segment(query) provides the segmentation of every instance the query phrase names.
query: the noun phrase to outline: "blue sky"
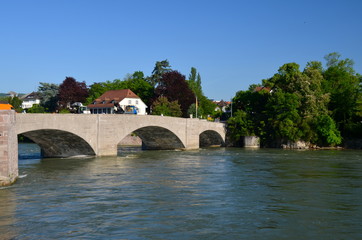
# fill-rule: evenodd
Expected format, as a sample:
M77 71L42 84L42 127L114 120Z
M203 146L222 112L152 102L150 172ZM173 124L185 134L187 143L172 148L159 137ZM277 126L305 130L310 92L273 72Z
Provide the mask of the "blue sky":
M257 0L252 1L232 0L215 1L211 0L154 1L144 0L52 0L12 1L0 0L0 92L12 91L24 93L38 90L39 82L60 84L67 76L72 76L78 81L85 81L88 85L97 82L124 78L126 74L139 70L144 72L146 76L151 75L155 62L168 59L173 68L188 76L192 67L196 67L201 76L203 91L208 98L230 100L238 90L246 90L250 84L258 83L276 73L279 67L288 62L297 62L303 68L308 61L316 60L324 62L323 56L332 52L339 52L343 57L355 60L355 71L362 74L362 0L329 1Z

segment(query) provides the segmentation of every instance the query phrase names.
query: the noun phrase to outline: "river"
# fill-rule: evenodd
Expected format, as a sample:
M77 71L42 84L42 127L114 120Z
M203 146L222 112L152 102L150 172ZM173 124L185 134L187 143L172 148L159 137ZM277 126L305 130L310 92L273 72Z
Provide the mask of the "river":
M225 148L202 149L193 151L143 151L131 149L122 150L120 156L64 159L40 159L35 144L19 144L19 169L20 177L14 185L0 189L0 239L133 239L137 240L162 239L362 239L362 151L299 151L275 149L258 149L260 150Z

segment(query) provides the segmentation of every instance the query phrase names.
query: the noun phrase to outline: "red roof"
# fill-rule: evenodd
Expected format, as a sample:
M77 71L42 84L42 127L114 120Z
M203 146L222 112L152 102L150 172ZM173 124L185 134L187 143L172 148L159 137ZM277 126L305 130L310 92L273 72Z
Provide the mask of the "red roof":
M262 90L265 90L269 92L272 90L268 87L258 86L260 87L256 87L254 91L258 92Z
M116 104L126 98L136 98L140 99L136 94L129 89L122 89L120 90L111 90L106 92L94 101L93 103L88 105L87 107L92 108L98 108L96 107L106 108L113 107L115 102Z

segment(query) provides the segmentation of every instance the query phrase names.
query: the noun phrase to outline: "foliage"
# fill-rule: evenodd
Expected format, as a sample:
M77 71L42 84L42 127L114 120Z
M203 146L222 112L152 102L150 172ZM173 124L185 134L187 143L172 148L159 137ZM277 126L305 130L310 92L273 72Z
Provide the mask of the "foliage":
M198 102L198 110L201 114L198 113L198 116L201 116L214 115L215 113L216 104L215 104L204 95L202 90L200 73L197 72L196 68L192 67L191 70L188 81L187 82L190 88L196 97ZM193 106L194 110L190 109L190 113L188 114L192 113L195 117L196 110L195 106L194 108Z
M32 107L27 109L26 112L29 113L45 113L45 108L42 106L38 104L33 104L33 106Z
M154 94L154 88L151 84L147 82L142 71L136 71L129 77L122 82L123 85L123 89L131 89L135 94L139 96L146 105L150 105Z
M59 112L61 114L68 114L72 112L68 109L60 109Z
M15 111L19 113L22 112L22 107L21 109L22 101L19 97L15 96L14 97L8 96L10 97L4 97L0 99L0 101L6 102L13 106Z
M203 94L201 84L201 77L199 73L198 74L196 68L192 67L191 70L191 72L189 76L188 83L190 88L194 93L197 97L198 98L199 98L204 95Z
M58 102L58 96L59 86L56 84L46 83L40 82L40 86L38 88L38 93L41 99L41 103L40 105L44 108L46 112L55 112L56 108L57 110Z
M241 110L238 110L238 111L234 113L233 117L229 118L227 122L229 133L233 141L238 142L239 142L242 136L251 136L256 134L253 132L254 126L253 127L253 122L249 117L247 113Z
M361 96L360 87L360 81L359 76L354 73L353 66L353 61L349 59L339 60L340 55L336 53L333 53L326 56L325 58L327 61L327 69L324 74L323 88L325 92L330 94L330 101L328 105L328 108L331 113L332 118L335 120L342 132L345 132L345 128L347 123L351 122L358 112L358 100Z
M153 102L152 109L152 115L160 115L169 116L178 117L182 116L182 112L177 100L170 102L166 97L162 96L160 96Z
M88 105L107 91L111 90L126 89L131 89L135 94L139 96L146 105L150 105L154 94L154 89L151 84L147 82L142 71L136 71L131 75L127 76L122 82L119 78L112 81L108 81L99 83L95 83L90 86L89 92L89 96L86 101L86 105Z
M161 96L165 97L170 101L178 101L181 107L182 115L183 117L187 117L187 112L191 104L195 102L195 97L193 93L190 89L185 79L185 76L181 74L177 71L173 71L171 72L167 72L163 74L160 80L158 85L155 90L155 95L157 98Z
M352 60L348 59L340 60L340 55L336 53L325 56L327 69L323 69L321 62L315 61L308 62L304 70L300 72L298 63L288 63L281 66L276 74L270 78L262 81L262 85L252 84L247 91L238 91L233 100L233 112L242 111L244 115L242 120L248 119L253 123L251 131L261 137L262 144L268 144L267 139L276 142L303 140L323 146L334 146L342 143L342 137L360 137L362 130L362 80L361 75L355 73ZM236 119L230 119L229 124L229 129L235 139L239 138L241 134L246 134L244 129L240 123L239 129L233 125ZM266 90L256 91L258 86L264 86Z
M196 118L197 115L197 117L198 118L205 118L204 112L203 112L202 108L198 107L197 108L197 114L196 113L196 104L194 103L192 104L191 104L189 108L187 113L188 115L192 115L193 118Z
M271 131L276 135L273 136L278 138L276 139L285 139L295 141L299 139L302 135L299 124L301 120L298 110L300 103L299 99L297 95L293 93L285 93L281 91L278 91L269 98L266 107L268 114L268 122L270 122Z
M172 71L171 67L167 59L162 61L157 61L150 77L146 78L146 80L152 87L156 87L161 79L163 74Z
M72 77L66 77L62 84L59 86L59 90L58 95L60 107L62 109L66 108L70 108L71 105L76 102L85 102L85 101L88 96L88 90L85 82L78 82Z
M316 118L316 130L318 137L318 143L322 146L334 146L339 144L343 141L342 140L340 133L337 128L334 121L330 116L326 115L321 115Z

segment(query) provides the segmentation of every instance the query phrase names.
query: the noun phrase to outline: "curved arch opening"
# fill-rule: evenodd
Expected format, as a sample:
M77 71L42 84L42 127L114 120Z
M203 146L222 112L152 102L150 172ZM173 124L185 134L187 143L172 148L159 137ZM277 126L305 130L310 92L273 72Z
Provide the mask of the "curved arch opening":
M85 155L95 155L95 153L91 146L83 139L76 135L69 132L59 130L49 129L41 129L43 130L38 130L21 133L21 135L29 139L35 143L40 147L41 151L41 157L45 158L53 157L58 158Z
M126 146L138 147L143 150L169 150L186 148L182 142L174 133L167 129L162 127L152 126L144 127L138 129L134 131L129 135L124 138L118 145L121 150Z
M219 147L224 146L225 143L224 143L223 139L218 132L211 130L207 130L203 132L202 132L199 137L199 145L201 148L206 147Z
M36 159L40 159L41 157L41 149L39 145L38 145L33 141L22 134L19 134L18 137L18 159L21 160Z

